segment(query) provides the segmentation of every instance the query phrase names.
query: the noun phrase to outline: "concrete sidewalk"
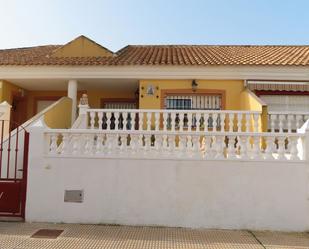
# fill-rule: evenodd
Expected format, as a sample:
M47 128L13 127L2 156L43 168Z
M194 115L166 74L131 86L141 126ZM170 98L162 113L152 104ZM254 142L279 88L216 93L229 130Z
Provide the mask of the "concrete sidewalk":
M238 248L247 249L261 249L265 248L274 249L300 249L309 248L309 234L305 233L258 232L250 231L216 230L171 228L149 227L112 226L98 225L55 224L37 223L28 223L0 222L0 249L26 249L30 248L41 249L52 249L56 248L67 249L91 249L102 248L106 249L111 248L138 249L161 248L181 248L185 249L198 248L218 248L222 249L227 248L234 249ZM45 238L31 238L31 236L40 229L53 229L64 230L59 237L55 239Z

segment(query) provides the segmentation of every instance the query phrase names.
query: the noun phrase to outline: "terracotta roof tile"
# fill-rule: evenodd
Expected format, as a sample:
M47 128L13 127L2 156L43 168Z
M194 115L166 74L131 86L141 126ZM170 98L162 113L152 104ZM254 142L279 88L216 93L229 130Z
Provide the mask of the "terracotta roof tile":
M0 50L0 65L92 65L113 66L130 65L134 66L139 65L191 65L195 66L220 65L267 65L282 66L286 65L295 66L309 66L309 46L235 46L197 45L130 45L125 47L114 54L114 56L108 57L51 57L52 52L62 46L60 45L50 45L26 48Z

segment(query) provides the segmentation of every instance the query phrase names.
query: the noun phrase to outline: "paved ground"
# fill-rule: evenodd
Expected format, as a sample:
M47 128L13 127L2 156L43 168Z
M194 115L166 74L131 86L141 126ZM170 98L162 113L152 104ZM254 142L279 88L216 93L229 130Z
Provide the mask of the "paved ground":
M0 222L0 249L27 249L31 248L38 249L52 249L56 248L67 249L93 249L102 248L107 249L112 248L135 249L164 248L172 249L177 248L189 249L193 248L222 249L226 248L233 249L239 248L244 249L261 249L265 248L274 249L300 249L309 248L309 233L290 233L268 232L237 231L225 230L184 229L178 228L140 227L116 226L90 225L57 224L31 223ZM60 229L65 231L56 239L47 239L29 238L32 234L41 229Z

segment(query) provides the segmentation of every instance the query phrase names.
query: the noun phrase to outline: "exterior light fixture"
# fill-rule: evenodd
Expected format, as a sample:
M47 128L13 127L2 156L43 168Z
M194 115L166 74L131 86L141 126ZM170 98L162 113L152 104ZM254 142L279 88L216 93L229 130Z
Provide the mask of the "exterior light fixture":
M191 88L192 86L192 91L196 92L195 91L197 90L198 84L195 79L193 81L192 79Z

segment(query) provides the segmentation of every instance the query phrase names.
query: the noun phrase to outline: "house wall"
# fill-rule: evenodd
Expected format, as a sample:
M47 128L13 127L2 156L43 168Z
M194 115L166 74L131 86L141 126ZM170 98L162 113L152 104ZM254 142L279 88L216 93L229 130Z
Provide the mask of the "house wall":
M51 97L59 98L67 96L67 92L65 91L30 91L28 92L27 93L27 115L28 119L35 115L36 114L35 111L36 100L41 100L48 99Z
M64 97L52 105L50 107L48 111L46 112L44 116L44 120L48 127L53 128L70 128L71 126L71 115L67 115L72 113L72 101L69 97Z
M182 90L186 89L193 94L191 84L193 80L140 80L139 85L140 85L139 90L140 88L139 104L141 109L161 109L162 97L162 91L169 90L177 89ZM216 90L225 91L225 109L230 110L239 110L241 105L239 99L240 94L244 90L243 81L241 80L196 80L198 86L197 90L210 90L212 93ZM155 89L158 88L153 96L147 96L146 92L148 85L153 85Z
M308 173L307 175L308 162L241 161L225 160L192 160L142 159L112 159L76 158L64 157L60 158L44 157L44 140L43 135L44 127L35 126L30 129L30 142L26 218L28 222L106 223L132 225L150 225L203 228L240 229L299 231L309 230ZM74 203L64 202L64 190L84 190L84 199L82 203Z
M259 119L259 130L262 131L267 131L268 111L266 103L265 103L252 92L248 89L244 89L241 93L239 97L240 106L240 110L245 110L258 111L262 112L262 113Z
M11 103L12 105L13 93L18 93L18 91L23 89L8 81L2 80L4 81L0 81L0 98L1 102L3 101L7 101L10 105Z

